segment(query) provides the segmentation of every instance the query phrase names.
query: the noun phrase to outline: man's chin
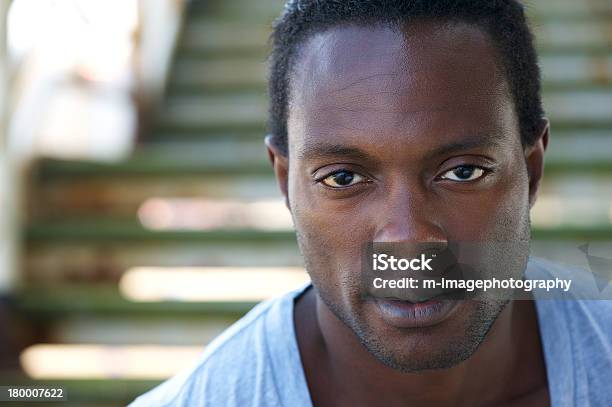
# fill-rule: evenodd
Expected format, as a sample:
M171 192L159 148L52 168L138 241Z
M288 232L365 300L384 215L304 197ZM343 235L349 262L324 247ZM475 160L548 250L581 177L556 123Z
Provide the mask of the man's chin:
M389 303L377 301L372 301L364 308L367 327L354 329L361 342L375 358L388 367L406 373L411 373L428 370L450 368L469 358L478 348L505 304L490 305L475 301L454 301L446 300L412 304Z

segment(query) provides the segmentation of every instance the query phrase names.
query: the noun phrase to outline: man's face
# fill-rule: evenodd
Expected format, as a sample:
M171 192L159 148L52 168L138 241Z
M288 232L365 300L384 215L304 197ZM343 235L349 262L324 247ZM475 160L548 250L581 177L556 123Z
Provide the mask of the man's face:
M516 241L529 239L529 180L516 116L504 76L500 71L493 43L483 31L470 25L458 23L423 22L404 28L343 26L333 28L313 36L302 46L292 77L288 127L289 139L288 200L309 274L321 299L341 321L351 328L370 352L386 365L405 371L450 367L472 355L505 305L505 301L443 301L434 317L414 324L381 305L361 288L361 257L364 242L423 242Z

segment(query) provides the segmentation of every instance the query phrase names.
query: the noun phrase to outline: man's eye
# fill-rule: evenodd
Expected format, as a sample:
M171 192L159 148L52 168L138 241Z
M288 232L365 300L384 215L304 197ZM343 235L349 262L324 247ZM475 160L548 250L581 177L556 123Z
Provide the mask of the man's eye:
M482 168L471 165L465 165L456 167L448 171L441 176L442 179L446 179L458 182L466 182L475 180L481 178L486 171Z
M360 183L365 182L366 178L356 173L349 171L342 170L334 173L322 179L321 182L325 185L332 188L343 188L351 186Z

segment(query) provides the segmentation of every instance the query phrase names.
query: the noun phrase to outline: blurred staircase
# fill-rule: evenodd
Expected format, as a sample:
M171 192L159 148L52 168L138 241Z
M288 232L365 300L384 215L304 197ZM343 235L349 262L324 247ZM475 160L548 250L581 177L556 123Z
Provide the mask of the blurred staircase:
M203 199L244 202L280 199L263 143L266 115L265 78L268 26L282 8L281 0L209 0L190 4L165 98L155 129L128 161L112 164L41 159L32 170L28 198L29 221L24 230L23 281L15 306L24 326L25 344L97 344L111 348L135 345L202 346L251 307L252 301L185 302L181 301L138 302L124 298L117 285L125 271L133 267L240 266L299 266L301 262L291 228L238 226L182 229L155 224L155 217L183 206L172 207L173 200ZM545 105L552 123L552 135L542 195L547 206L534 214L534 235L542 252L562 254L565 246L585 241L612 240L612 4L607 1L539 0L527 2L538 40L545 85ZM75 405L122 405L156 384L160 379L112 377L106 378L39 379L37 383L64 384ZM153 214L153 226L146 224L146 201ZM12 383L27 378L11 375Z

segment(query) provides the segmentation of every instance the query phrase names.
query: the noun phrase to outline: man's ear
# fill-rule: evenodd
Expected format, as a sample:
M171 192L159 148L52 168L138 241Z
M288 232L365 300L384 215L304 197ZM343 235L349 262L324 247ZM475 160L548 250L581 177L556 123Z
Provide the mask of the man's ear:
M544 165L544 154L548 145L550 133L550 121L546 118L542 118L540 134L534 144L525 149L525 156L529 180L529 202L531 208L535 204L543 175Z
M272 135L267 135L265 138L265 142L269 159L273 167L278 184L282 194L283 194L286 205L290 212L291 210L288 197L288 156L285 154L274 144Z

